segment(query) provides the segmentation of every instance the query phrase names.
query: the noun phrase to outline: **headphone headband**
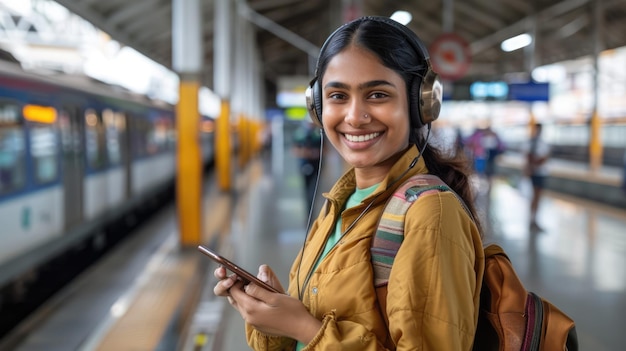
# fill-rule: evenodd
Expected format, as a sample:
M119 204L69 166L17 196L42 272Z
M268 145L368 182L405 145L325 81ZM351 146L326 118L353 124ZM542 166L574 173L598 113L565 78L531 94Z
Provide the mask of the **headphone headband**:
M431 67L428 50L416 34L407 27L388 17L380 16L365 16L352 21L345 23L333 31L327 38L320 49L320 53L316 62L315 75L317 79L321 54L325 51L327 46L333 37L347 26L366 21L373 21L387 24L401 31L411 44L414 45L414 49L418 52L422 53L423 57L427 63L428 66Z
M319 79L320 59L335 35L344 30L347 26L351 26L362 22L371 21L385 24L399 31L412 47L416 53L418 53L425 62L426 68L418 86L412 83L407 89L409 95L411 126L418 128L437 119L440 111L443 92L441 83L438 76L432 69L428 52L425 46L416 34L407 27L387 17L379 16L365 16L344 24L331 33L322 45L316 64L315 72L315 76L307 88L306 95L307 107L311 116L312 121L321 128L322 126L322 98L321 85ZM413 79L414 83L418 79Z

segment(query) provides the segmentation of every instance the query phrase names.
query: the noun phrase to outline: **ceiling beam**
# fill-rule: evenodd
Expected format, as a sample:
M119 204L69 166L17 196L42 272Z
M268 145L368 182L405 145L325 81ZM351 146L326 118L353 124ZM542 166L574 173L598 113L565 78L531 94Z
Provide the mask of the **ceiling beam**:
M266 11L269 10L280 7L290 7L298 3L309 3L315 1L304 0L306 1L298 0L265 0L263 1L257 1L248 4L249 7L258 12Z
M118 11L110 16L109 15L107 20L111 26L116 26L121 23L131 19L139 16L143 14L142 18L143 17L148 17L144 15L154 8L157 0L142 0L144 1L132 2L128 2L125 6L119 7Z
M288 42L295 47L303 51L313 57L317 57L320 48L313 44L286 28L264 16L256 12L246 5L240 5L238 9L239 14L257 26L262 28L272 33Z
M562 26L553 33L553 39L557 40L565 38L571 36L580 31L588 25L590 24L590 17L588 14L584 14L566 24Z
M100 0L77 0L79 1L81 6L89 6L97 2L102 1ZM62 2L56 1L60 3Z
M515 35L517 35L528 30L529 26L530 20L535 15L531 14L509 26L503 28L487 36L475 41L470 44L470 49L473 56L483 51L500 43L504 40ZM540 11L536 15L540 17L541 21L544 21L570 11L584 5L590 1L588 0L565 0Z
M454 7L463 13L481 23L490 27L490 28L497 29L504 27L506 24L501 20L493 16L489 15L485 12L478 9L474 6L468 4L461 1L454 1Z
M130 33L138 33L144 31L154 32L154 28L158 27L171 28L172 18L172 11L171 2L169 2L150 12L150 16L141 16L129 22L125 29L127 31Z
M54 0L58 3L77 15L81 17L109 35L115 40L125 45L132 47L137 51L157 62L168 67L170 65L161 57L155 57L151 55L151 50L140 43L135 41L122 30L110 25L107 20L103 16L81 2L70 0Z

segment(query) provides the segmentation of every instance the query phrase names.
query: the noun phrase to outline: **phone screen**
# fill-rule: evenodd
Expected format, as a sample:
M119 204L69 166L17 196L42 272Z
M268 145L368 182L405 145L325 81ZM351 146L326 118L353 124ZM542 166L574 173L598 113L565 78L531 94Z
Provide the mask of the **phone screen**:
M267 290L278 293L282 293L270 285L264 282L259 279L254 275L243 269L220 255L205 247L201 245L197 249L216 262L237 275L237 276L241 278L245 285L249 284L251 282Z

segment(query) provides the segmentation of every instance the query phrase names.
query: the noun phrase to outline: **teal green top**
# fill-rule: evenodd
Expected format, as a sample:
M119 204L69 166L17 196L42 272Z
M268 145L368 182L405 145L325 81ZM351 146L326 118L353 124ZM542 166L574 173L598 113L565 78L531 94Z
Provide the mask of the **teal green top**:
M336 223L334 231L329 238L322 253L313 268L313 270L316 270L318 266L323 259L332 249L339 241L343 235L342 230L341 232L342 222L341 217L339 217ZM356 189L354 193L349 197L346 203L344 210L354 207L360 204L367 196L371 195L378 186L378 183L372 186L364 189ZM297 351L301 351L306 345L298 341L296 349Z

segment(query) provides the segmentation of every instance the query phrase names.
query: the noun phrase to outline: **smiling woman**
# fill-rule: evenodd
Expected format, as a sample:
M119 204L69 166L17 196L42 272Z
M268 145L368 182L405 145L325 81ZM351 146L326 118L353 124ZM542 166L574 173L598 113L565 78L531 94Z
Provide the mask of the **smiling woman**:
M484 265L480 227L471 217L476 218L465 161L447 158L434 146L428 144L431 123L438 118L441 86L430 65L428 53L416 35L401 24L384 17L363 17L342 26L329 37L322 47L317 65L316 76L307 91L307 104L313 121L324 133L351 169L342 176L328 193L325 208L312 225L303 247L292 267L287 295L273 293L253 284L244 287L235 277L227 277L224 268L218 268L214 274L219 280L214 289L215 295L224 296L245 320L248 343L255 350L317 350L407 350L419 348L426 350L471 350L478 313L478 300ZM386 285L375 288L371 254L372 242L385 205L397 189L411 176L428 173L440 176L469 206L468 213L451 192L436 192L420 197L408 210L405 221L405 236ZM284 292L272 269L264 265L259 268L259 278Z

